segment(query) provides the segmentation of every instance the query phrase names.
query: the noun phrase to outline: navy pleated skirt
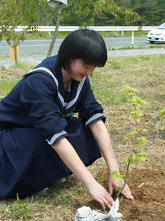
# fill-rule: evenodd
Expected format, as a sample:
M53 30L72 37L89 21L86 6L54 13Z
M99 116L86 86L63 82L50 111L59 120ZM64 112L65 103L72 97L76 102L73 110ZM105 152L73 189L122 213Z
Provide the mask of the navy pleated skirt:
M66 176L71 174L71 172L59 157L53 148L46 142L39 129L32 128L26 127L25 128L19 127L15 127L11 128L8 128L0 131L0 198L15 198L18 192L20 198L24 198L42 190L46 187L50 186L62 178ZM66 130L69 134L69 137L67 138L73 146L83 162L87 166L92 163L101 156L99 149L91 133L89 128L85 128L80 119L74 118L70 119Z

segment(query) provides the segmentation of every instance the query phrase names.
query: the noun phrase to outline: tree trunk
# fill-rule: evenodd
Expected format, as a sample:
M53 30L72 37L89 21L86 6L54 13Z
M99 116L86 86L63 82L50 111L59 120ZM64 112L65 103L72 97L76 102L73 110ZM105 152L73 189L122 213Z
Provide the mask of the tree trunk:
M52 53L56 38L59 26L61 13L62 8L62 4L60 1L58 4L59 8L58 11L58 15L55 29L53 38L52 39L49 49L47 55L47 57L50 57Z
M14 48L14 53L15 61L16 65L18 61L17 56L17 47L16 49L17 45L16 43L13 44Z

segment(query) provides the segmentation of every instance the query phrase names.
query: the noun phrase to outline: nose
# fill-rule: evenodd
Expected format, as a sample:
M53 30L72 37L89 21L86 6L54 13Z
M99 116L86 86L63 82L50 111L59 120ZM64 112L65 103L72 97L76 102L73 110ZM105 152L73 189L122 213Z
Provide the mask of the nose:
M84 73L86 73L86 75L90 75L91 77L92 73L92 70L90 73L89 71Z
M89 70L85 72L87 75L91 76L94 70Z

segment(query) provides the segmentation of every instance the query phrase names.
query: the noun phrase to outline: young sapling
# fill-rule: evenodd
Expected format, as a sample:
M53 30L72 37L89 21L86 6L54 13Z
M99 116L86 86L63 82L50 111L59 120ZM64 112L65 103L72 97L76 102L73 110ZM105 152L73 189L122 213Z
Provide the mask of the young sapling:
M113 172L112 177L118 181L119 182L123 177L124 181L124 185L123 186L118 188L116 198L119 196L125 186L127 182L128 174L131 162L132 163L134 163L137 167L139 162L145 162L147 153L143 152L142 150L145 143L147 143L147 138L142 134L147 131L143 126L142 120L143 118L143 114L141 109L145 104L146 106L147 102L137 96L138 94L138 90L128 85L127 85L123 88L122 92L126 97L128 101L128 104L131 108L129 115L132 119L133 123L132 130L129 134L124 137L124 141L131 142L133 148L132 152L129 157L124 160L127 164L126 169L126 174L122 176L119 172L115 171Z

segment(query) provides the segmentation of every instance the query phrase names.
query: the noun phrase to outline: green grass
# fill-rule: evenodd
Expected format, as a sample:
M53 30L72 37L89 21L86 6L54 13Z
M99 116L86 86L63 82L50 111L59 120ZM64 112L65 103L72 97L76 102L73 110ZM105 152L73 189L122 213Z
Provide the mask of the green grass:
M149 103L143 109L146 122L149 122L148 129L146 136L149 142L145 149L149 150L152 149L151 156L155 156L160 152L161 156L160 161L161 162L163 151L157 146L161 135L161 133L157 133L156 126L159 121L160 112L165 106L165 86L164 82L165 76L165 71L164 67L165 61L165 55L155 55L145 56L141 56L109 58L105 67L101 68L97 68L90 79L92 88L97 99L103 105L105 114L107 118L106 125L110 134L115 150L120 165L122 160L130 151L131 146L123 144L123 138L128 132L130 128L130 120L127 113L129 108L126 104L127 98L121 94L122 88L124 85L128 84L139 91L139 96ZM26 199L21 203L17 200L0 200L0 220L25 220L24 215L25 211L27 216L26 220L47 221L69 221L74 220L74 215L77 209L83 205L91 206L92 200L84 186L73 175L65 179L67 181L63 183L58 183L51 187L47 193L35 194L31 197ZM25 73L32 68L32 65L20 64L18 64L6 69L4 68L0 69L0 97L4 96L9 92L22 76ZM98 159L89 169L99 182L103 182L98 176L98 172L107 167L102 159ZM159 161L152 161L152 165L157 165ZM16 209L11 218L10 216L11 212ZM148 167L151 167L151 163L148 161ZM163 143L161 143L162 149L163 147ZM98 210L97 207L93 208Z
M34 65L28 65L20 63L19 63L16 65L11 66L7 69L3 67L1 68L0 69L0 98L4 97L7 93L8 94L15 85L20 79L23 75L25 73L30 70L33 66Z
M25 39L46 39L44 38L51 39L53 37L54 33L55 32L36 32L28 31L30 32L26 32ZM132 36L132 32L130 31L125 31L124 30L123 35L121 31L101 31L99 32L102 36L103 37L128 37ZM134 31L134 36L137 37L146 37L148 32L149 31ZM69 31L61 32L58 31L57 36L57 38L64 38L70 33Z
M153 101L153 96L155 96L154 90L157 88L161 87L162 90L164 90L164 85L163 81L164 75L163 64L165 61L165 55L151 56L145 56L141 55L143 56L138 56L118 58L110 58L107 64L104 68L100 69L98 68L93 75L91 79L92 84L92 88L96 96L100 101L106 105L122 105L126 98L121 94L121 90L123 85L127 84L131 85L139 90L142 96L146 97L147 89L153 95L146 98L148 99L152 99L153 102L156 102L156 100ZM153 87L150 86L153 85ZM163 98L162 101L163 103Z
M162 48L163 47L162 44L153 44L155 45L151 44L153 45L138 46L131 46L117 47L108 48L108 50L122 50L137 49L147 49L152 48L150 49L155 48Z
M132 32L130 31L124 31L123 34L123 36L121 31L100 31L99 33L104 37L122 37L120 36L127 37L132 36ZM33 38L33 39L38 38L36 39L41 38L52 38L54 33L55 32L27 32L26 35L26 39ZM134 31L134 36L146 36L148 32L148 31ZM71 32L64 31L66 32L58 32L57 35L58 38L64 38Z

